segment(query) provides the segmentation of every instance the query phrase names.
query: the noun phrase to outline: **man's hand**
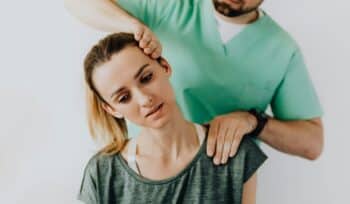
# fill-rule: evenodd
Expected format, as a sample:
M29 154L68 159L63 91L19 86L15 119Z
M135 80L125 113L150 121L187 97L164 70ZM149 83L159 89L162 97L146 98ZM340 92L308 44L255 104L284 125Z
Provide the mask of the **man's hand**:
M135 21L135 22L131 24L134 26L131 26L131 31L134 35L135 39L139 42L139 47L143 50L145 54L150 56L151 58L156 59L161 56L162 52L162 47L158 39L155 35L148 27L141 23L137 21Z
M256 118L248 112L233 112L225 115L221 115L215 118L210 123L210 127L208 137L207 148L207 152L208 156L213 156L215 152L214 163L217 165L226 163L229 157L233 157L236 153L240 143L244 135L254 130L257 124Z

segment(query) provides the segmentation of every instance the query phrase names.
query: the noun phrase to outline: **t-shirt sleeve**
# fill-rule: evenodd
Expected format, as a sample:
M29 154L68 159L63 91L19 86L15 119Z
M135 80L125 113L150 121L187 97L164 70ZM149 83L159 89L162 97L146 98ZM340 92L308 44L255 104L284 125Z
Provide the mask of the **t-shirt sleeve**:
M97 188L96 180L96 176L93 170L93 166L91 160L86 167L84 173L78 196L78 200L80 200L86 204L96 204L98 203Z
M169 8L170 10L171 5L174 0L114 0L116 4L126 11L131 15L138 19L146 25L152 30L156 28L160 23L162 19L164 19L165 15L169 13Z
M243 182L245 183L257 170L264 163L267 158L265 154L257 145L253 140L252 138L244 138L241 145L244 150L245 155L244 159L244 163Z
M308 119L322 116L322 109L320 103L313 85L308 73L304 62L303 57L299 49L297 49L293 54L288 65L285 75L276 92L272 100L271 107L273 113L275 118L285 120Z

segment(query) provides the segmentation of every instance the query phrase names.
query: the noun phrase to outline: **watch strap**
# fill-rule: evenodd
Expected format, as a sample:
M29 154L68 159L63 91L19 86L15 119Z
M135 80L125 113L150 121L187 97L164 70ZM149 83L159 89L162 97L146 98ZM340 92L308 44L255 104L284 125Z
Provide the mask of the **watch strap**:
M256 119L257 120L257 124L254 130L247 134L253 137L258 137L264 128L268 120L268 119L264 113L262 112L260 112L255 109L250 109L248 112L253 115Z

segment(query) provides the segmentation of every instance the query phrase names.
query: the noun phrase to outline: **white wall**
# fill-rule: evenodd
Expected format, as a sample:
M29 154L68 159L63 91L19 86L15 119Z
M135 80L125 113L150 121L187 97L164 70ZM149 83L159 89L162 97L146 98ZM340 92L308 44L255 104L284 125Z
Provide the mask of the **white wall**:
M81 179L84 165L95 149L88 134L85 117L82 69L82 60L89 47L98 39L104 35L88 28L71 17L64 9L61 1L52 2L41 0L31 2L10 1L2 4L0 12L0 23L1 27L0 46L1 65L0 72L0 203L42 203L59 204L78 203L75 199ZM272 0L264 2L264 7L269 14L294 36L302 48L312 77L325 111L324 117L326 141L323 155L319 160L312 162L282 154L268 147L263 147L270 159L260 171L258 197L258 204L308 204L312 203L323 204L338 204L349 203L350 163L349 154L350 135L347 130L350 114L350 96L346 88L350 87L349 77L350 45L349 2L345 0L311 0L307 1L297 0Z

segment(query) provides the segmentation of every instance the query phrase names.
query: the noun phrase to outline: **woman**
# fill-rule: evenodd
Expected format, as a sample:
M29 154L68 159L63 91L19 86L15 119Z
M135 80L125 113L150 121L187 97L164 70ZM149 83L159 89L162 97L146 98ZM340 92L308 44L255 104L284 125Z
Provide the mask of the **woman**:
M171 68L165 59L161 58L155 60L144 54L139 47L132 34L119 33L110 35L103 39L91 49L85 60L85 77L88 88L89 125L92 134L95 138L104 142L104 148L90 160L86 168L79 195L79 199L87 203L239 203L248 204L255 203L256 177L255 171L267 158L249 137L245 137L235 157L228 160L227 165L215 166L205 152L207 131L205 127L186 121L177 105L169 79L171 75ZM139 136L127 141L126 118L141 127Z

